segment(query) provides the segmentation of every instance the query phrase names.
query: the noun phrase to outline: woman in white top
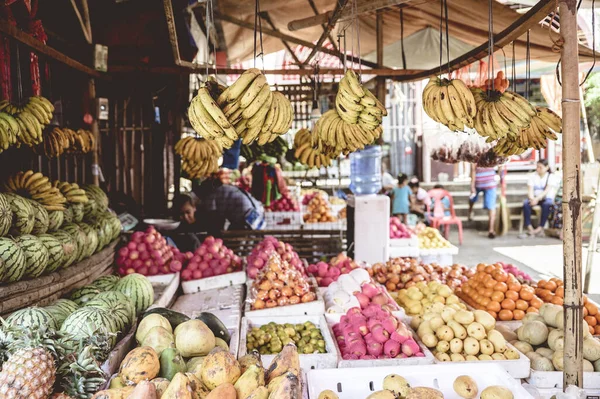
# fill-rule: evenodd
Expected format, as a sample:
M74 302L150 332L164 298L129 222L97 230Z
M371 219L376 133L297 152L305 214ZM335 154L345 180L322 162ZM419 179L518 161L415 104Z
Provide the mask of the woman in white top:
M551 208L554 203L554 197L556 193L556 181L548 165L548 160L539 160L537 163L536 172L531 175L528 181L528 197L524 202L523 206L524 224L527 229L527 235L532 236L543 235L543 230L548 218ZM533 228L531 221L532 208L537 205L541 206L541 215L540 222L537 228Z

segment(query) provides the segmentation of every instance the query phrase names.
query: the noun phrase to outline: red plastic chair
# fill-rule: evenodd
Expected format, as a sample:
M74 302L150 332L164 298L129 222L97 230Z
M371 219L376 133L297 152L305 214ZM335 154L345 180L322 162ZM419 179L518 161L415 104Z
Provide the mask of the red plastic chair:
M462 221L456 216L454 206L453 198L449 192L443 189L433 189L428 191L429 199L434 201L433 212L430 211L430 217L431 227L440 229L440 226L444 226L444 238L448 237L450 225L457 225L459 234L459 242L461 246L463 239ZM446 216L444 206L441 200L445 197L449 198L450 205L450 216Z

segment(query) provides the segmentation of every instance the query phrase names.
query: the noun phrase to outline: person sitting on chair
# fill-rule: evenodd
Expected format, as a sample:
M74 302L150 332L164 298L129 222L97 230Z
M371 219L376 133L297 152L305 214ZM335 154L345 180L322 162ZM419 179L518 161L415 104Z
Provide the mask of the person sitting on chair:
M523 209L524 225L527 229L527 236L536 236L543 234L543 230L554 202L554 198L556 193L556 181L549 166L547 160L538 160L536 170L530 177L528 181L528 197L523 204ZM541 207L541 216L539 226L534 229L532 225L531 218L533 207L538 205Z

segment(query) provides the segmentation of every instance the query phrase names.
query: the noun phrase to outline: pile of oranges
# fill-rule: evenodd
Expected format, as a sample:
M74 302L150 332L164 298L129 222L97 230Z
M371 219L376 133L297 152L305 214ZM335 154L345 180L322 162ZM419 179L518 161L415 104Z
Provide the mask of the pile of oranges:
M537 313L543 302L536 294L534 288L520 283L514 275L504 271L502 265L498 264L491 265L479 264L476 269L476 273L459 288L456 293L460 298L474 308L488 311L495 318L502 321L521 320L528 313Z
M564 298L564 285L563 281L557 278L550 278L548 281L544 280L540 280L537 284L535 292L544 302L551 303L562 306ZM597 305L588 300L588 299L584 294L583 299L584 306L583 311L583 315L590 329L590 333L593 335L600 335L600 314Z

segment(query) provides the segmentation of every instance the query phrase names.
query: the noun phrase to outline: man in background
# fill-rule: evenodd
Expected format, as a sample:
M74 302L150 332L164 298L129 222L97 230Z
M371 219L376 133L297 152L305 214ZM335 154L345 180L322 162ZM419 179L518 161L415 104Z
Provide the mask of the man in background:
M490 168L474 167L471 168L471 190L469 204L469 220L472 220L473 206L477 202L480 193L483 193L483 208L488 210L488 238L493 239L495 238L495 225L496 207L497 195L496 190L497 186L496 179L496 168Z

